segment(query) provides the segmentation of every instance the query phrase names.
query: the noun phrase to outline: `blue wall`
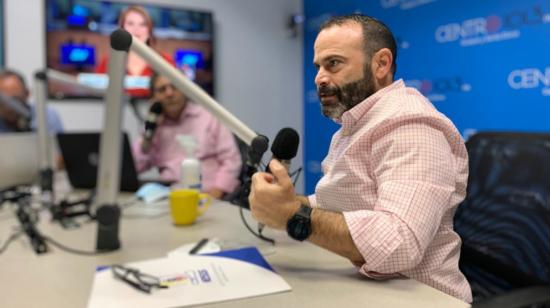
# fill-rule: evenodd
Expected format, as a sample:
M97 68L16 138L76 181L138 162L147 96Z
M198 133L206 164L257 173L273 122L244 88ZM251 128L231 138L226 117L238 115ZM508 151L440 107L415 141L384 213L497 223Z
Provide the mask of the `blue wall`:
M304 46L305 80L304 103L305 127L304 131L305 189L307 193L312 193L321 174L320 163L327 152L331 136L339 127L322 116L314 83L316 71L312 64L313 54L313 44L320 24L330 16L358 12L378 18L388 25L398 40L398 54L396 78L402 78L410 86L418 88L442 112L450 118L465 138L476 131L494 130L505 131L550 131L550 0L496 0L474 1L444 0L359 0L322 1L304 0L305 24Z

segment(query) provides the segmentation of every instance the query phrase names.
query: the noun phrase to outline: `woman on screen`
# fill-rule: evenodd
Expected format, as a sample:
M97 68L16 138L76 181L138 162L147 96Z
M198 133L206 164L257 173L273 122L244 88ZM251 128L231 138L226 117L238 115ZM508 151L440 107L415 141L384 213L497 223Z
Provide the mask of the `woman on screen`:
M143 7L135 5L132 5L121 12L118 22L119 27L124 29L138 39L154 49L155 43L155 38L153 34L153 22L151 17ZM127 76L137 76L148 77L152 75L153 71L143 59L131 50L128 54L127 67ZM149 93L148 84L147 86L127 89L127 93L135 97L148 97ZM108 61L107 57L104 57L95 71L98 73L107 73ZM175 66L175 63L170 56L157 50L160 55Z

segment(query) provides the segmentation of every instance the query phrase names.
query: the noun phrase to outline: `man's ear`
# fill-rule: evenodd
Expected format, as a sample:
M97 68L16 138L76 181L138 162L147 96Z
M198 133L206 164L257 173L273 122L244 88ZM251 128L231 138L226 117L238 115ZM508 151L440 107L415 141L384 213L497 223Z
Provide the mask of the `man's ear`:
M391 70L393 62L393 56L391 52L388 48L382 48L374 54L371 61L371 65L373 73L376 79L381 80L386 80L387 76L392 74L392 70Z

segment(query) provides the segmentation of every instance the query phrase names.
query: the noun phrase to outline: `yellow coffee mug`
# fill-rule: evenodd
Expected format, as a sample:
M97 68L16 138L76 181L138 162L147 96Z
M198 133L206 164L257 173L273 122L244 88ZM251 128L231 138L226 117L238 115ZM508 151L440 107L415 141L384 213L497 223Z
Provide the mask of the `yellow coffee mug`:
M172 220L175 225L189 225L194 223L196 219L206 211L212 201L212 197L205 193L201 193L195 190L187 189L179 189L171 192L169 196L170 205Z

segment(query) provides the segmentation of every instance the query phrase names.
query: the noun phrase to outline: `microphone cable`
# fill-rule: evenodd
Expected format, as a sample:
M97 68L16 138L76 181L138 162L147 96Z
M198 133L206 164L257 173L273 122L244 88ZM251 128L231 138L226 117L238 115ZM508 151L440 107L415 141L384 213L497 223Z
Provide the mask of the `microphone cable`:
M23 207L29 207L30 196L25 196L18 200L9 200L8 202L17 206L18 208L14 213L21 224L25 224L15 229L18 230L11 235L0 248L0 254L6 251L10 244L25 233L29 234L29 239L36 253L44 253L49 251L46 247L44 250L37 251L34 244L38 239L42 239L44 243L48 243L66 252L79 255L90 256L101 255L113 251L88 251L70 247L55 240L51 237L40 232L36 226L38 219L38 210L34 210L30 213Z
M244 215L244 211L243 207L239 207L239 212L242 221L245 226L253 235L262 240L270 243L273 245L275 245L275 240L271 238L264 236L261 232L255 232L252 228L248 223Z
M10 236L6 241L0 248L0 254L2 254L8 248L11 243L12 242L17 239L21 234L22 236L23 231L19 230L20 231L11 234Z

